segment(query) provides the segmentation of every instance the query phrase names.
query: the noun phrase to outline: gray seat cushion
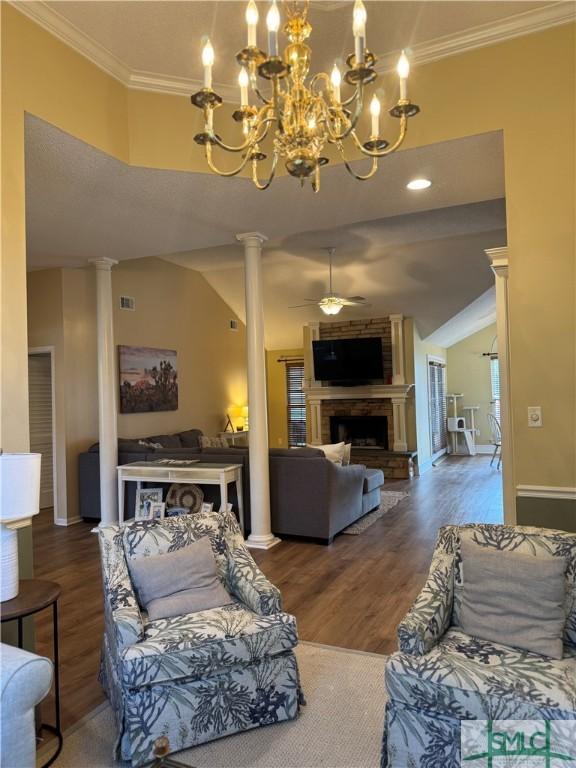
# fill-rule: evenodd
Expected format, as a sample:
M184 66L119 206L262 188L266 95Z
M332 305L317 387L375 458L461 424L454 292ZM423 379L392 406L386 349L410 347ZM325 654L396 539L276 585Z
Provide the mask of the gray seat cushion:
M363 492L368 493L384 485L384 475L381 469L366 469L363 486Z

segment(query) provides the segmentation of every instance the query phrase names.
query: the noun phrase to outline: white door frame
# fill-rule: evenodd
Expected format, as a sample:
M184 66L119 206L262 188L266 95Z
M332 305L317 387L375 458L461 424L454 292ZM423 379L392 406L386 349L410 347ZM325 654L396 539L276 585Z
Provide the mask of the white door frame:
M503 501L504 522L508 525L516 525L515 475L511 402L510 354L509 321L508 274L509 263L507 247L500 247L485 250L495 277L496 301L496 317L498 344L498 354L500 382L501 447L502 465Z
M34 355L47 354L50 356L51 377L51 398L52 420L52 452L53 464L52 468L53 478L53 509L54 523L58 525L66 525L66 519L59 516L59 504L62 496L59 484L58 459L57 438L56 440L57 431L55 383L55 346L41 346L28 348L28 356ZM63 467L64 472L63 477L65 483L65 464Z

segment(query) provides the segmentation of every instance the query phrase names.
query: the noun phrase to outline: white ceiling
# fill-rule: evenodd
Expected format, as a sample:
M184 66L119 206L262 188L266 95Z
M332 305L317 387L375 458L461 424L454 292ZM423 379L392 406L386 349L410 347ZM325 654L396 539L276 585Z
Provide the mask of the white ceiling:
M338 246L335 262L335 289L347 295L365 295L372 306L345 310L348 317L399 312L415 317L423 337L431 333L489 288L492 280L483 249L505 244L505 227L502 135L495 132L393 154L375 179L364 184L350 179L342 167L324 168L322 192L316 196L287 176L276 180L269 191L259 192L245 179L224 179L210 175L130 167L30 115L26 121L27 250L29 267L82 266L91 258L104 255L119 260L155 256L201 271L232 308L243 318L242 248L235 241L236 233L258 230L270 237L264 255L264 277L267 347L274 348L292 347L301 343L301 325L319 317L319 309L290 310L289 306L323 294L327 276L325 246ZM429 190L415 194L404 187L414 175L426 175L435 182Z
M229 88L236 83L237 70L233 55L245 45L244 2L184 0L174 2L151 0L83 0L79 2L17 2L16 6L106 70L132 87L173 92L188 93L201 76L200 57L201 38L209 34L216 47L215 84L225 98L237 94ZM567 22L574 14L572 3L516 0L506 2L449 0L430 2L367 0L368 19L367 38L369 48L379 57L381 69L389 69L401 48L410 49L413 62L432 60ZM349 0L311 2L310 18L312 25L313 71L330 68L335 59L344 59L352 49L351 19L353 3ZM265 19L268 3L260 1L259 43L265 48Z

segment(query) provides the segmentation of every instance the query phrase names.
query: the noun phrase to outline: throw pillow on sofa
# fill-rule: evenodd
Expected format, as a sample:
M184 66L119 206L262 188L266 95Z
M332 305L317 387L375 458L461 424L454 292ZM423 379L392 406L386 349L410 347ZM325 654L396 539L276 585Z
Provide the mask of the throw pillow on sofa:
M218 577L216 564L209 537L202 537L191 544L173 552L129 560L129 569L140 605L148 612L148 616L151 621L207 610L229 604L233 601Z
M226 438L214 437L208 437L203 435L199 437L200 447L203 448L225 448L229 447L228 442Z
M343 465L346 448L345 442L341 442L336 444L316 445L307 444L307 448L316 448L322 451L327 459L338 465Z
M173 434L171 435L162 435L152 436L145 438L148 441L155 443L159 443L163 449L170 449L181 448L182 446L179 434Z
M490 548L462 538L461 549L463 576L463 591L460 624L466 634L497 643L529 651L560 660L563 654L563 635L566 616L564 605L566 560L561 557L526 554Z

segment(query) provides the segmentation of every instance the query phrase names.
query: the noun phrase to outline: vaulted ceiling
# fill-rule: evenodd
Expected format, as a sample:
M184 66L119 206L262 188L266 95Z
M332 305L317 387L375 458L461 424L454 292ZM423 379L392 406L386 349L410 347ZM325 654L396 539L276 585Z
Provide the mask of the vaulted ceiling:
M488 289L493 281L483 249L505 244L504 176L501 133L485 134L390 155L383 171L367 185L350 180L342 167L325 168L322 192L316 196L289 177L279 178L267 193L257 192L246 178L224 179L208 175L130 167L32 116L26 122L27 249L29 267L82 266L101 254L120 260L156 256L202 272L227 303L243 318L242 248L234 240L238 232L260 230L269 237L264 256L266 341L269 348L291 347L300 344L302 323L320 317L318 308L289 309L306 298L320 298L327 285L326 246L336 246L335 288L342 293L366 296L371 306L344 310L349 317L399 312L415 317L423 336L431 333ZM404 184L415 175L424 175L435 181L430 190L409 192Z

